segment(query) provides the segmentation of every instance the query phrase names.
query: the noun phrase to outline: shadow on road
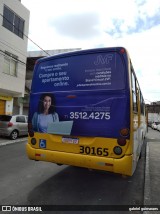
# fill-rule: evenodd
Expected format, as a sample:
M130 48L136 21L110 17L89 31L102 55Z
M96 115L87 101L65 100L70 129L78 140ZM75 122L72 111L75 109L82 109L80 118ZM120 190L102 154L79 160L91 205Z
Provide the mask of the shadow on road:
M93 170L91 171L87 169L74 167L68 167L63 170L35 188L29 193L28 197L28 201L30 204L51 205L106 205L115 205L115 201L117 205L134 205L143 204L143 186L144 172L143 155L142 158L139 162L135 174L131 177L125 177L125 178L120 175L106 172Z

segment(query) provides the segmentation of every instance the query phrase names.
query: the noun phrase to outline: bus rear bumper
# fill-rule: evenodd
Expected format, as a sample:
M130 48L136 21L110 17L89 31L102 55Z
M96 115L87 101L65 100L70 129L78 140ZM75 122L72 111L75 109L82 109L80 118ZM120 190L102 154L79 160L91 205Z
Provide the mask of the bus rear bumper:
M30 144L28 143L26 144L26 148L27 154L29 159L41 161L51 162L59 164L69 165L74 166L83 167L91 169L94 169L107 171L121 174L125 175L132 176L133 172L132 171L132 164L133 155L128 155L124 156L121 158L117 159L95 156L78 154L62 152L58 151L51 151L42 149L38 149L32 148Z

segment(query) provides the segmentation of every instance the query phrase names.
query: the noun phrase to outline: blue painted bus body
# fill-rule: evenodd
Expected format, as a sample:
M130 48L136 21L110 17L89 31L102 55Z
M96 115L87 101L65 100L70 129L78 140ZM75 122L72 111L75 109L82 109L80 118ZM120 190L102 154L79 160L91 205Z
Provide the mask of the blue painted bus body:
M120 137L120 131L123 127L130 129L130 95L128 81L127 52L121 52L122 48L112 48L108 49L102 48L104 49L89 50L78 52L62 54L60 55L38 60L35 66L30 98L31 100L29 115L29 122L31 122L33 115L37 110L38 102L42 93L49 93L54 94L56 111L59 116L59 121L74 121L70 135L75 136L103 137L112 138L116 138Z

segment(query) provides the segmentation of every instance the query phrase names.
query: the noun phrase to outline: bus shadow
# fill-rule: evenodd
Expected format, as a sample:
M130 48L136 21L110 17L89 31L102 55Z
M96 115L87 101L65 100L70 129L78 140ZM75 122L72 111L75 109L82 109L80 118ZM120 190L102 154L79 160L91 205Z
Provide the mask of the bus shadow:
M27 200L29 204L48 205L115 205L119 205L142 204L143 194L143 190L142 188L143 184L140 178L137 179L137 177L142 176L141 168L137 167L135 174L131 177L125 177L125 178L120 175L102 171L90 170L82 168L74 167L69 166L57 174L51 177L43 183L38 186L31 191L28 196L28 200Z

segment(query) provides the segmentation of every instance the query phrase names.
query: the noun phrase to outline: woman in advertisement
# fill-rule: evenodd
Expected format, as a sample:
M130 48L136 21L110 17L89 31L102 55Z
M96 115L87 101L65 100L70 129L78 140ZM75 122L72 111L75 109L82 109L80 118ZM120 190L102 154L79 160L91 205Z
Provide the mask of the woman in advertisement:
M55 122L59 122L59 117L57 113L55 111L55 99L53 94L47 93L46 94L42 94L39 101L38 107L38 111L34 113L32 120L33 131L34 130L36 132L46 133L47 132L48 124L51 123Z

